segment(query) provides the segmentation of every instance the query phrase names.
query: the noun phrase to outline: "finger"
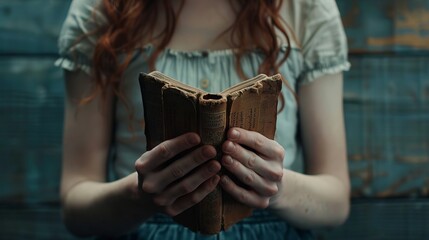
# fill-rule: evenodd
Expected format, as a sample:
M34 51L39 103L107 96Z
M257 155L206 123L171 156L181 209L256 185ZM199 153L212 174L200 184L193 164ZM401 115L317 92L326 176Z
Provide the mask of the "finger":
M175 216L179 214L189 208L200 202L209 194L214 191L216 187L219 182L220 178L218 175L216 175L206 181L195 190L195 191L180 198L174 203L166 208L165 210L167 214L171 216Z
M183 180L179 183L167 188L166 190L154 198L155 203L160 206L167 206L172 204L176 199L194 191L198 187L210 178L219 172L221 168L219 162L213 160L203 165L194 173L188 176Z
M227 132L227 137L230 141L247 146L248 147L265 156L269 159L277 159L283 161L285 153L283 147L275 141L268 138L257 132L247 130L239 128L232 128Z
M195 146L200 143L200 139L198 135L194 133L187 133L175 138L165 141L161 143L151 150L143 154L135 163L135 167L138 172L142 174L152 171L158 167L178 154Z
M262 158L258 155L252 151L244 148L240 145L236 143L229 141L225 141L222 147L222 149L225 155L224 155L223 159L228 159L228 157L232 158L232 159L236 160L249 169L253 170L255 172L259 175L272 181L277 182L281 180L283 174L282 165L282 161L272 161L266 160ZM223 164L228 164L228 161L222 161Z
M173 182L183 177L191 171L216 156L216 149L212 146L207 145L197 149L183 157L175 161L163 169L157 174L150 175L146 177L146 182L157 182L154 192L159 192L169 185Z
M267 208L269 204L269 198L260 196L256 192L249 190L247 190L239 186L235 183L228 177L226 175L222 175L220 183L223 189L227 192L234 198L246 205L256 208Z
M265 179L252 170L246 167L242 164L229 156L224 156L222 159L223 166L230 172L240 181L246 185L250 187L259 194L263 196L269 197L274 195L278 192L278 188L276 183Z

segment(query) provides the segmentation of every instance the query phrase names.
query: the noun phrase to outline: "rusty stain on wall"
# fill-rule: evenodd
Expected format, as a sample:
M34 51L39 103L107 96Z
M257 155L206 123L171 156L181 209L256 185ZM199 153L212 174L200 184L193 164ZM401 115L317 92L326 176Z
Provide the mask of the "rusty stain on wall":
M398 35L378 38L372 37L367 38L367 43L372 46L378 46L399 45L412 47L422 49L429 50L429 32L427 32L429 29L429 10L424 8L414 9L410 9L406 3L403 2L397 6L394 18L394 25L397 30L403 30L409 32L404 34L396 33Z
M371 151L367 151L361 150L364 152L358 153L354 153L348 154L348 160L353 161L365 161L369 159L375 159L373 160L382 159L383 154L378 152Z
M344 27L348 28L352 27L356 27L358 25L356 20L357 20L360 13L360 9L357 2L353 2L353 7L352 5L351 10L346 13L342 18L342 20Z
M396 27L404 29L412 29L416 31L429 30L429 10L427 9L419 8L421 9L410 10L407 6L408 5L404 4L405 6L403 7L399 7L398 11L397 12L399 18L398 18L396 23Z
M370 170L372 169L372 165L368 165L366 168L362 169L351 170L350 172L350 176L353 180L353 178L357 178L361 180L363 182L357 186L353 187L351 195L352 197L365 196L371 195L369 192L371 191L371 187L373 183L374 178L373 173L374 175L374 171Z
M414 180L419 179L426 179L427 182L429 180L428 175L426 169L416 169L414 170L409 172L396 181L394 182L383 191L380 192L375 194L376 197L381 197L381 198L397 196L409 196L416 192L424 192L425 190L425 186L421 186L417 189L409 189L402 192L399 191L400 188L407 183Z
M377 46L396 45L401 45L413 47L422 49L426 49L429 50L429 36L427 37L421 36L417 34L411 34L407 35L403 35L390 37L382 38L375 38L369 37L367 40L368 44L372 46Z

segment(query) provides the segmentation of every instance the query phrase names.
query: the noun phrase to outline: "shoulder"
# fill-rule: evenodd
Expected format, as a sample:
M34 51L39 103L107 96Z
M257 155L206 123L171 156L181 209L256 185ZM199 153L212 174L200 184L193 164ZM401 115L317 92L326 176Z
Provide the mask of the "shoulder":
M94 9L100 7L102 3L102 0L73 0L71 3L70 8L70 12L80 12L84 13L93 11Z
M73 0L70 5L67 16L64 21L58 40L58 49L61 58L55 64L69 70L74 70L79 66L87 72L89 71L90 61L95 46L98 39L99 35L94 32L107 23L107 19L102 8L102 0Z
M334 0L283 0L282 9L282 13L285 18L290 21L296 23L304 21L309 18L314 17L335 16L339 16L339 13L336 1ZM316 14L315 16L312 14Z
M302 48L309 35L318 28L329 25L336 25L335 28L342 28L342 24L338 24L341 20L340 14L335 0L284 0L281 9L281 15L289 29L289 34L294 38L296 47Z
M102 9L102 0L73 0L70 5L68 13L62 27L59 39L59 45L60 51L67 51L71 47L76 45L82 48L89 47L95 43L96 39L92 33L98 28L107 23L107 20L103 10ZM84 52L88 49L80 49ZM86 36L86 38L82 37Z
M348 70L350 66L347 57L348 51L347 40L338 7L335 0L283 0L282 11L282 16L290 30L290 37L293 39L303 58L303 68L298 81L299 85L309 83L327 74L333 74Z
M102 0L73 0L70 5L67 16L64 22L63 26L62 31L74 30L79 32L85 33L91 30L95 27L104 24L106 24L107 20L102 5Z

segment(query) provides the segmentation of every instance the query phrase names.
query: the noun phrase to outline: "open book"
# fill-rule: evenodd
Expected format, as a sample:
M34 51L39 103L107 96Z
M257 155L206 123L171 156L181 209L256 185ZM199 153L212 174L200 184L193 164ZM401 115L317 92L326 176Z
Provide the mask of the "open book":
M143 101L145 125L145 132L147 140L147 150L151 149L163 141L188 132L197 132L200 136L203 144L209 144L215 146L218 153L215 159L220 160L222 156L221 146L225 139L226 131L232 127L238 127L258 132L273 140L276 128L277 104L282 85L281 76L278 74L270 77L262 74L233 86L219 93L214 94L186 85L163 74L155 71L148 74L141 73L139 79ZM196 232L200 232L204 234L215 234L227 228L244 218L252 215L252 209L238 202L218 186L218 187L198 204L175 217L175 221L187 227ZM220 174L228 174L231 178L236 179L223 168Z

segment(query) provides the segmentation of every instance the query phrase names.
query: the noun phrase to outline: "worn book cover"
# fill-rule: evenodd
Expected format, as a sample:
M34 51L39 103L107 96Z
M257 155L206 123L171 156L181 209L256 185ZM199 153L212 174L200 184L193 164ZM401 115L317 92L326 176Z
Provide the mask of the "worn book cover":
M209 93L197 88L191 87L160 72L155 71L148 74L142 73L139 79L143 102L145 125L145 133L147 140L147 150L151 149L163 141L188 132L197 132L200 136L203 144L209 144L215 146L218 153L215 159L220 160L222 156L221 146L224 141L227 128L238 127L258 132L273 140L276 128L277 104L282 85L281 75L268 76L263 74L241 82L219 93ZM198 204L175 217L174 220L194 231L204 234L215 234L227 229L232 225L252 214L252 209L238 202L218 186L218 187ZM227 174L234 179L224 168L219 174Z

